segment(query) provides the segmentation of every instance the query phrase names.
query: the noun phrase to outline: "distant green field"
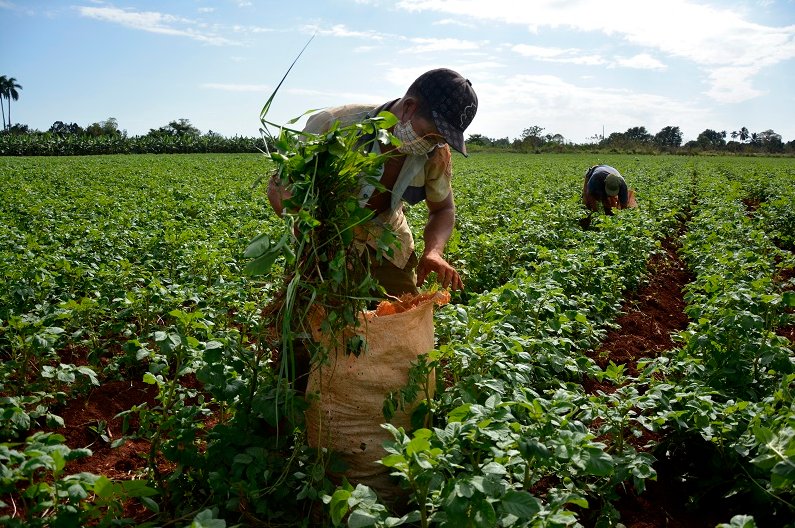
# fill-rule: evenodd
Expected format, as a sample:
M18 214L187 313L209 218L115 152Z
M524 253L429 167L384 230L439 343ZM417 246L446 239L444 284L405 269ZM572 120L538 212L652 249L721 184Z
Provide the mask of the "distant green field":
M389 461L412 499L402 524L460 526L568 526L617 520L618 489L644 490L646 480L656 478L661 452L633 441L651 430L669 446L705 444L715 459L717 499L701 488L693 494L695 508L756 516L759 526L778 525L795 514L795 352L783 332L794 324L795 158L475 154L454 157L454 190L458 221L446 255L461 273L467 290L436 315L437 348L430 360L440 376L438 394L426 406L433 411L432 427L406 436L399 432ZM253 186L271 167L262 155L200 154L63 157L0 157L0 521L13 527L120 520L129 514L112 507L113 501L142 500L157 521L195 518L299 525L313 507L350 526L395 526L399 519L366 490L336 486L324 474L328 460L304 446L299 417L282 414L286 388L277 384L268 364L272 336L262 310L281 287L279 264L268 278L243 277L243 251L254 236L283 229L265 197L265 186ZM685 293L691 324L664 359L649 360L645 371L632 378L619 366L603 371L584 352L596 349L619 314L623 298L647 279L646 263L666 238L676 242L694 280ZM128 412L153 451L143 454L134 490L85 474L70 478L69 461L90 454L55 437L29 435L63 426L59 413L71 401L112 380L134 380L158 387L158 403ZM590 230L583 230L580 196L584 171L598 162L619 168L640 204L611 218L597 215ZM421 203L407 211L419 245L426 209ZM614 392L585 393L582 383L590 379L614 386ZM716 503L697 503L701 491ZM215 427L209 433L203 424L212 416Z

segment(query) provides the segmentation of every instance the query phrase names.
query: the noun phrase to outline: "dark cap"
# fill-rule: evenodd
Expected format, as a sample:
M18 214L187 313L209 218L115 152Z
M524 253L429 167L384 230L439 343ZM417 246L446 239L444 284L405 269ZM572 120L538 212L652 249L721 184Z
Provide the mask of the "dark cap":
M477 110L478 100L470 81L454 71L446 68L441 68L428 71L420 76L413 85L429 106L436 126L449 145L466 156L466 148L463 134L474 118Z

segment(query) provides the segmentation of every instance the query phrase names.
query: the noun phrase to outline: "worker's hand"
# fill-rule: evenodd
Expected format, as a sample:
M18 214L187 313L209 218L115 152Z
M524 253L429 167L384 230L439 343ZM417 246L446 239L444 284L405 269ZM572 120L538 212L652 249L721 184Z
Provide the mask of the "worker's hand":
M438 281L445 289L449 288L453 290L463 290L463 283L458 273L441 255L434 253L423 254L419 260L417 268L417 287L421 286L424 282L427 276L432 272L436 272Z

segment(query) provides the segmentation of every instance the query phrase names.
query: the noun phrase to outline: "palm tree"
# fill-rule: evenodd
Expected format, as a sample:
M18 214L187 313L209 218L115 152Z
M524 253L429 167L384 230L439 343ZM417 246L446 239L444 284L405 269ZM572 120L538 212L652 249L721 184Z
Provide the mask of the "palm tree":
M739 136L742 142L744 142L748 139L750 135L748 130L747 128L743 126L740 131Z
M0 90L2 94L8 101L8 128L11 128L11 100L17 101L19 98L19 93L16 89L22 89L22 86L17 83L14 77L7 78L3 75L3 81ZM0 98L0 104L2 102Z
M5 96L5 86L7 82L7 77L3 74L0 78L0 111L2 111L3 130L7 129L6 128L5 112L2 103L2 101Z

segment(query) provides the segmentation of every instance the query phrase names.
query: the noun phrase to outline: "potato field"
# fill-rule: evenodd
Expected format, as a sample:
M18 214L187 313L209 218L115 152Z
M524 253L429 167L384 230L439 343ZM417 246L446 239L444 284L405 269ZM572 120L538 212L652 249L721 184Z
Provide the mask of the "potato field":
M303 422L305 401L277 376L278 337L266 310L283 290L284 260L278 259L265 277L246 276L244 252L253 238L284 229L257 180L267 176L271 163L260 154L130 155L69 157L0 157L0 525L11 527L143 526L184 527L280 526L601 527L795 527L795 158L476 154L453 159L456 226L445 256L460 272L466 288L434 313L436 347L412 369L412 386L385 402L385 410L420 393L421 413L412 431L386 426L392 437L382 459L404 492L399 504L385 503L368 487L337 477L343 468L333 453L308 447ZM589 218L580 200L585 170L600 162L617 167L636 194L639 207ZM421 203L406 212L420 247L427 208ZM428 376L435 376L435 396L422 397Z

